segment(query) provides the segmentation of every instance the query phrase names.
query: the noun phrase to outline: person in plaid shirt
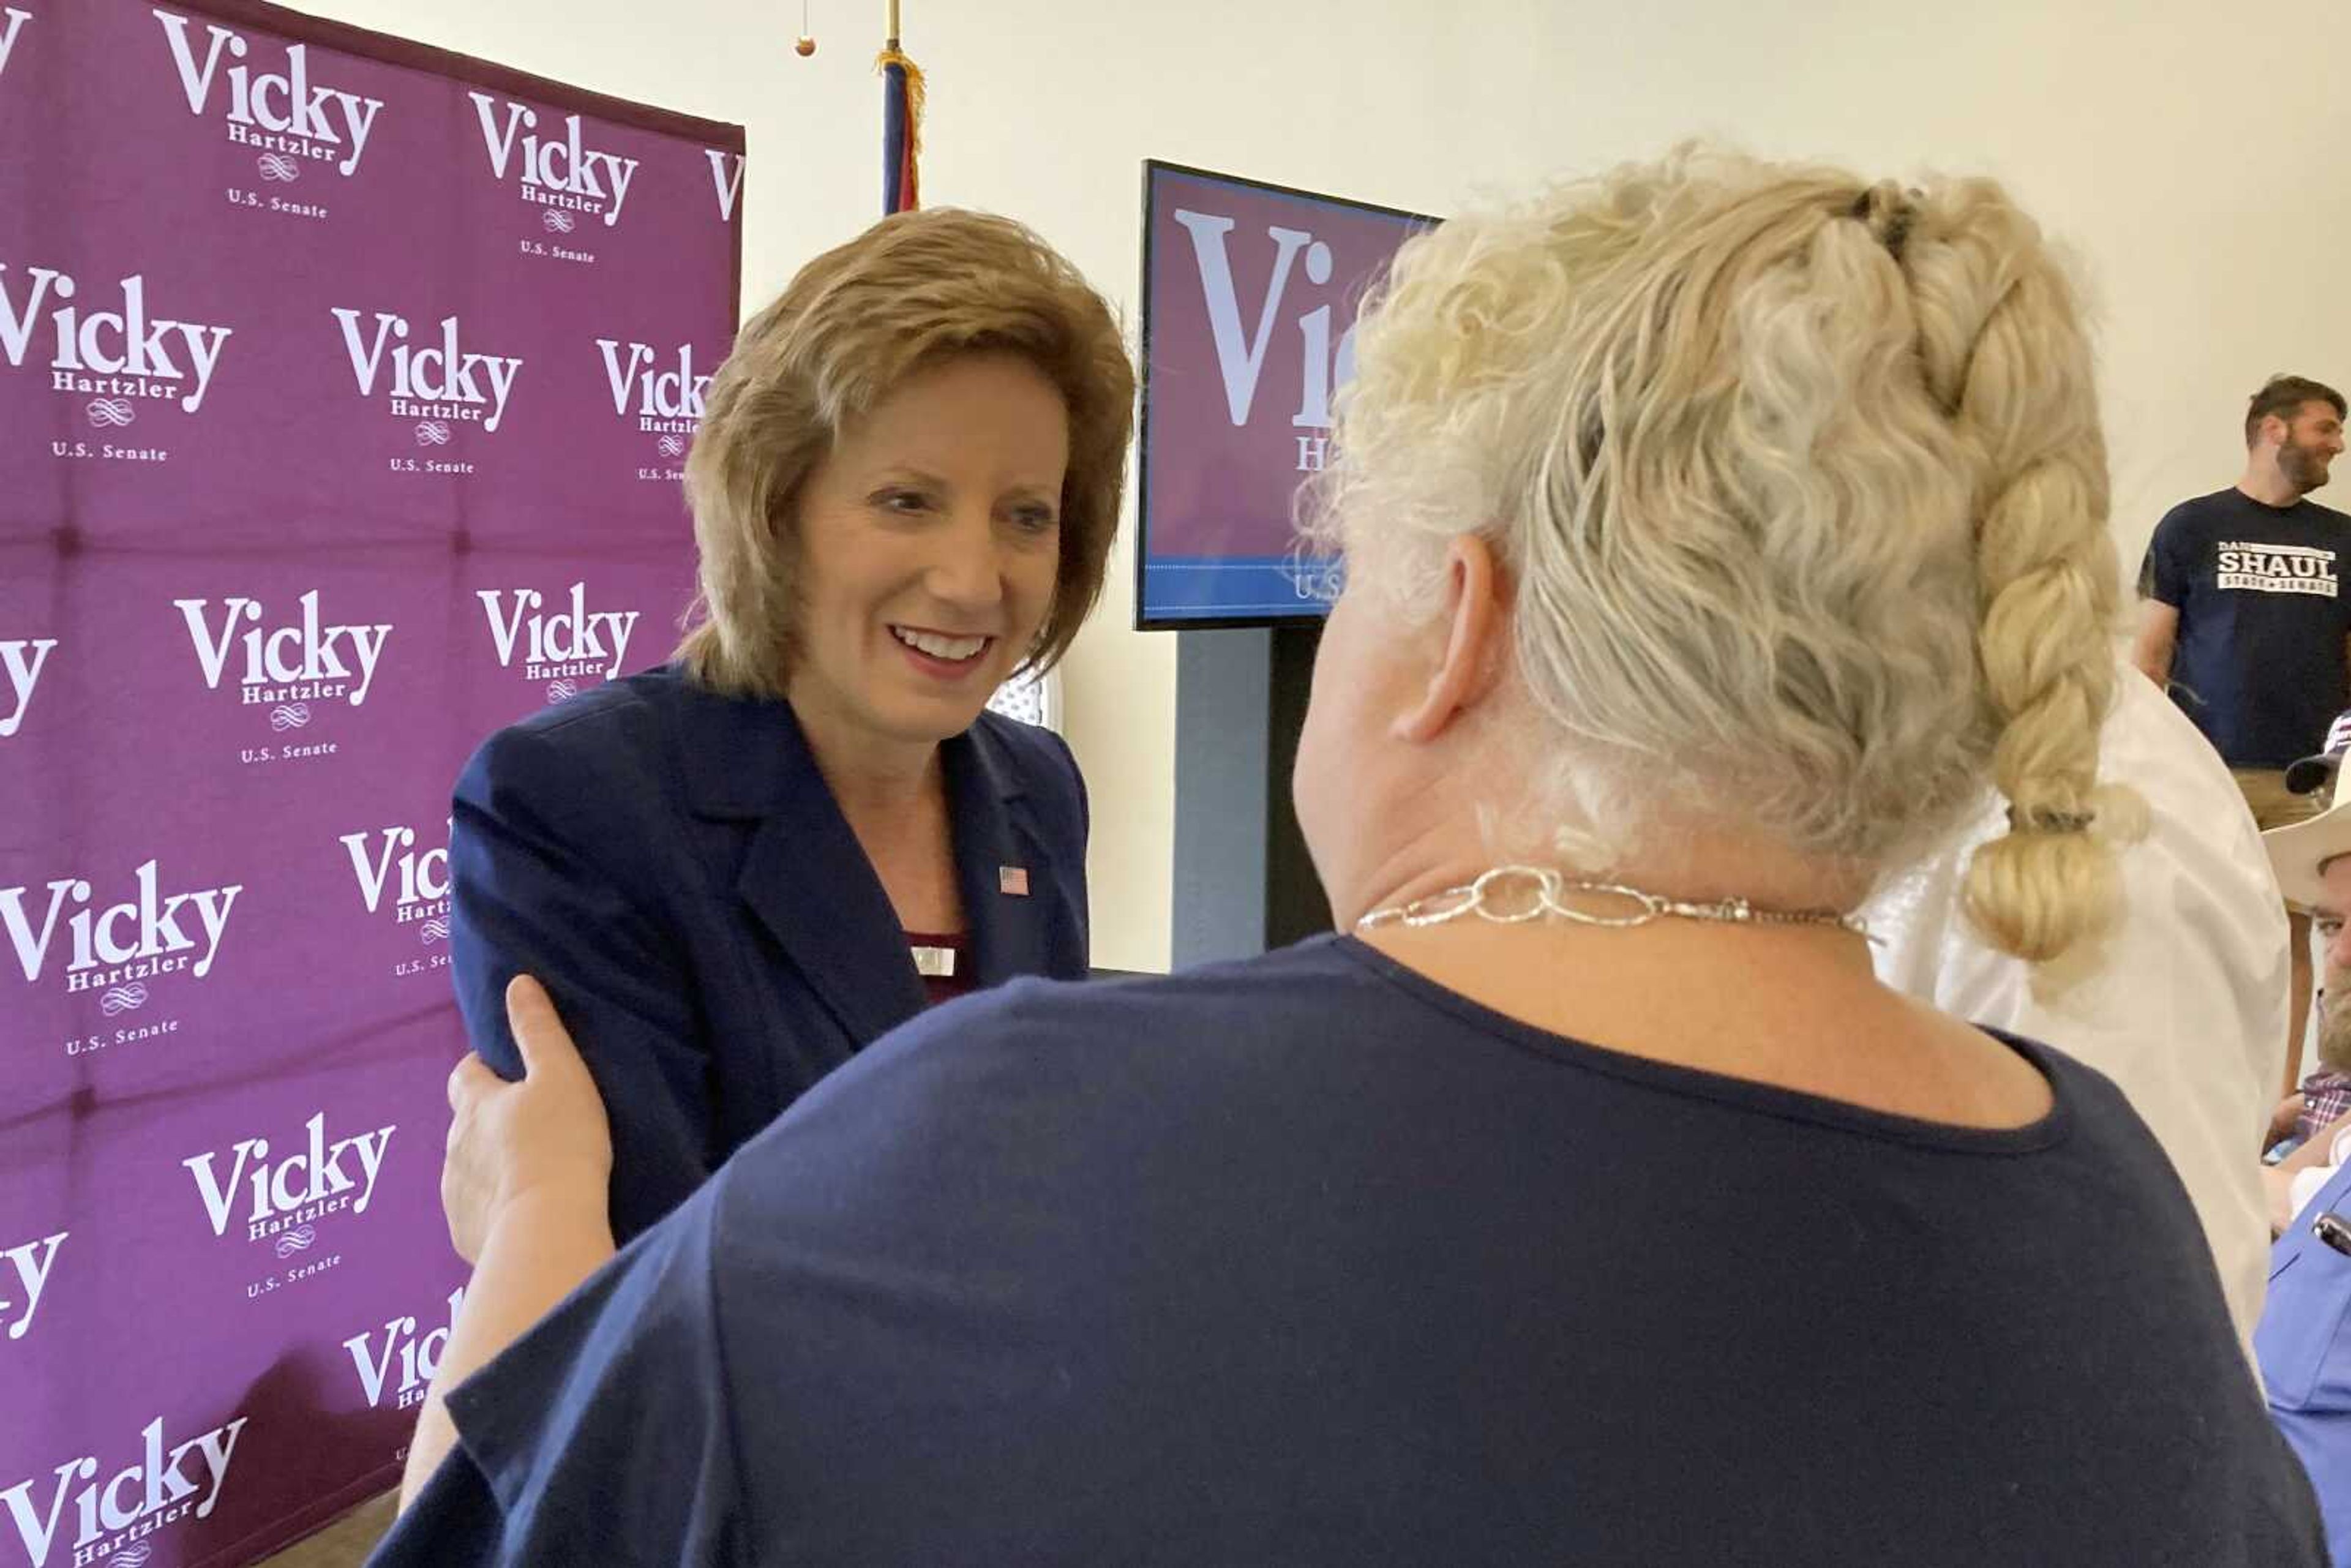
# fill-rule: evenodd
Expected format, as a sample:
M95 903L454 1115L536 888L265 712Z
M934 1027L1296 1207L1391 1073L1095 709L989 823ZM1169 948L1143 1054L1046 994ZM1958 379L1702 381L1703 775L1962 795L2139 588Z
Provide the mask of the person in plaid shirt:
M2351 1033L2351 1019L2332 1019L2322 1013L2320 1051L2321 1069L2303 1080L2296 1097L2300 1103L2294 1131L2295 1138L2304 1143L2351 1112L2351 1074L2328 1058L2330 1037ZM2338 1050L2345 1042L2335 1040Z

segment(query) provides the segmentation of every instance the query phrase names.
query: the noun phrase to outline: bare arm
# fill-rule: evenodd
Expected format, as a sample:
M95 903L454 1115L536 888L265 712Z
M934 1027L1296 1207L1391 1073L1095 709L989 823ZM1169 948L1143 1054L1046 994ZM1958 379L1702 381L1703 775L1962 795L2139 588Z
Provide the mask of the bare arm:
M615 1253L610 1229L601 1213L584 1209L574 1194L532 1193L508 1203L495 1221L419 1416L403 1473L400 1507L410 1507L456 1441L457 1433L445 1407L446 1394L514 1343Z
M2332 1152L2338 1134L2351 1130L2351 1112L2317 1131L2273 1167L2289 1176L2301 1170L2334 1163Z
M444 1202L456 1249L476 1267L420 1414L403 1474L401 1507L409 1507L457 1440L444 1396L518 1339L615 1253L607 1202L611 1151L601 1102L551 1003L536 981L518 977L507 989L507 1017L526 1070L521 1081L507 1083L473 1055L462 1061L449 1082L454 1116L443 1177Z
M2337 1134L2351 1130L2351 1113L2345 1114L2317 1132L2294 1152L2273 1166L2262 1166L2260 1174L2270 1214L2271 1235L2281 1235L2293 1221L2295 1210L2292 1194L2294 1180L2301 1171L2331 1165Z
M2160 689L2168 689L2177 637L2179 612L2177 607L2151 599L2142 601L2139 622L2134 640L2132 661ZM2351 649L2346 649L2346 657L2351 657Z

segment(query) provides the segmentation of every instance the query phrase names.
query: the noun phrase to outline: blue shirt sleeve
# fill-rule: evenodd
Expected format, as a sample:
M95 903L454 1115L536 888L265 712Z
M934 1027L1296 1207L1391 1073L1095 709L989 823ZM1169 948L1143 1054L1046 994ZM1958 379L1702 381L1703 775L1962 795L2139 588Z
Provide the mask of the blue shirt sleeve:
M747 1568L752 1560L714 1272L720 1182L632 1244L514 1345L451 1393L448 1406L461 1441L371 1560L371 1568L494 1568L593 1563L601 1568Z
M2335 1561L2351 1563L2351 1260L2316 1238L2311 1224L2323 1212L2351 1211L2351 1167L2343 1168L2326 1183L2273 1245L2268 1294L2254 1339L2257 1357L2273 1417L2305 1468L2318 1499Z
M2199 542L2190 520L2176 508L2159 522L2150 540L2142 574L2142 591L2147 597L2176 609L2185 609L2196 568Z

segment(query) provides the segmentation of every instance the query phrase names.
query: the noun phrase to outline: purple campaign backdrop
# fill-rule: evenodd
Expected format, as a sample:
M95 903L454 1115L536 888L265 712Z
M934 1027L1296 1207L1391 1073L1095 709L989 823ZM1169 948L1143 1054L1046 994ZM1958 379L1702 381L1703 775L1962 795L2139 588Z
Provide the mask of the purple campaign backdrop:
M447 978L447 795L463 758L488 730L666 653L691 585L691 537L677 483L705 383L732 340L739 266L740 128L664 114L246 1L0 0L0 1568L158 1568L248 1562L392 1481L464 1277L437 1212L444 1075L464 1047Z
M1146 166L1144 319L1145 360L1138 619L1145 624L1322 614L1313 576L1292 570L1292 499L1303 477L1323 466L1332 394L1353 373L1353 329L1359 305L1403 242L1436 219L1154 162Z

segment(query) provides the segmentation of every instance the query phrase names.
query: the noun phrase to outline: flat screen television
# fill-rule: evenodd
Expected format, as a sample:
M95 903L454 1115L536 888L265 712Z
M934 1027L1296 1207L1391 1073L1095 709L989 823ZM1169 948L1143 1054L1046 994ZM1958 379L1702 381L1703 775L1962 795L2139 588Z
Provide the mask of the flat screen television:
M1332 393L1352 375L1356 309L1405 239L1439 221L1432 216L1152 160L1144 163L1136 627L1143 630L1263 625L1322 618L1337 577L1294 550L1293 501L1301 481L1321 468L1327 452Z

